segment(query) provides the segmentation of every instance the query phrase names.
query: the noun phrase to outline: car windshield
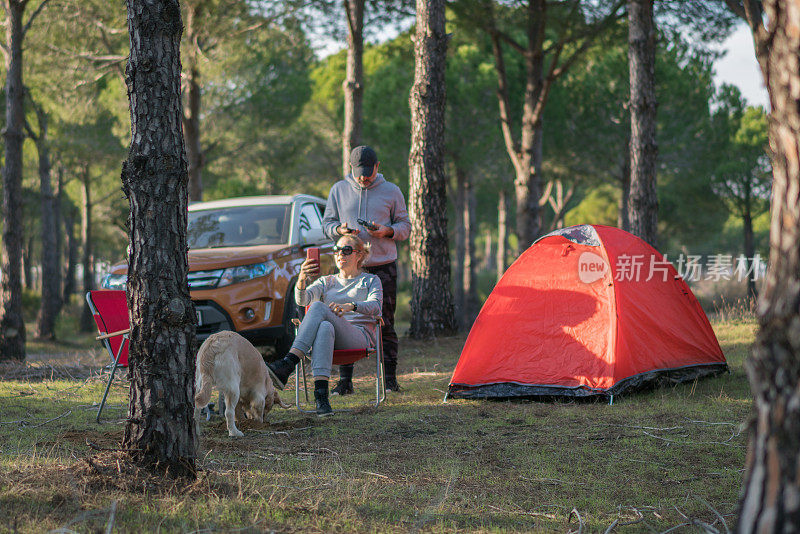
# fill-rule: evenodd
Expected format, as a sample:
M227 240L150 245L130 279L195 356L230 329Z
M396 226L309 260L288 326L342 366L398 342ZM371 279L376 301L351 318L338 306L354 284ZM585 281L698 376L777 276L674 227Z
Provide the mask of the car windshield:
M239 206L226 208L190 211L188 225L188 245L190 249L281 244L288 242L290 206L284 204L274 205Z

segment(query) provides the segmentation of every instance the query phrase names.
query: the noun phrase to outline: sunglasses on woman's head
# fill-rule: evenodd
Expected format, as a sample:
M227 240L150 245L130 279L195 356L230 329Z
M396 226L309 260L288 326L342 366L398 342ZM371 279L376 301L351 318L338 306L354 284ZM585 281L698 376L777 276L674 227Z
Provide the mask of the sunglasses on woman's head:
M339 247L338 245L334 245L332 250L334 254L339 253L340 253L345 256L349 256L350 255L354 252L354 248L352 246L348 245L342 246L344 247Z

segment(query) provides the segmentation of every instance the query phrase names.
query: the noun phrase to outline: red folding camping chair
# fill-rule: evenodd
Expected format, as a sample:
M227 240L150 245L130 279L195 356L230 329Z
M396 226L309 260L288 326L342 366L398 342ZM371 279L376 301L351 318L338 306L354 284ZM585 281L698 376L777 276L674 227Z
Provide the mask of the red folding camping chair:
M375 348L346 350L342 349L334 350L332 365L344 365L354 363L365 358L374 357L376 362L375 367L375 396L374 407L378 406L384 401L386 396L383 372L383 353L381 328L383 324L382 318L378 317L376 323L377 340ZM295 369L295 403L299 411L303 413L315 413L315 410L304 409L300 401L300 382L302 377L303 389L305 397L305 404L309 403L308 387L305 366L305 358L301 358ZM301 319L296 318L292 319L297 329L300 325Z
M87 292L86 299L98 328L99 335L95 338L102 342L112 360L111 371L98 412L96 420L99 424L102 410L106 401L117 367L128 367L128 354L130 326L126 295L124 290L95 290Z

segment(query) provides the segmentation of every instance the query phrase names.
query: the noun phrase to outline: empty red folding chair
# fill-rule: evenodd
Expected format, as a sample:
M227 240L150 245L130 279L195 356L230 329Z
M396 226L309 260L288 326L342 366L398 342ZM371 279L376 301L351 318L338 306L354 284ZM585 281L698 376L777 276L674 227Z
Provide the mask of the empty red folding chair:
M375 357L375 396L374 407L379 406L381 402L385 400L385 384L383 374L383 356L381 328L383 324L382 318L378 317L376 321L376 328L377 336L375 348L346 350L342 349L334 350L332 365L344 365L354 363L368 357ZM306 404L309 402L308 391L304 360L302 357L295 370L295 399L298 410L304 413L315 413L315 411L304 409L300 401L300 382L302 378ZM298 328L301 320L296 318L292 321Z
M86 299L98 328L99 335L95 338L102 342L112 360L111 371L98 412L96 421L100 423L100 416L108 395L117 367L128 367L128 354L130 326L126 295L124 290L95 290L87 292Z

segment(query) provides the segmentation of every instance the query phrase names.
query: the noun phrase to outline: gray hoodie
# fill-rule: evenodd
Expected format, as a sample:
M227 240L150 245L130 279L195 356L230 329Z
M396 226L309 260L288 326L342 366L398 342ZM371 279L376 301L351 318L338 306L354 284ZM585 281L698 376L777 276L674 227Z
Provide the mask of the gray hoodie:
M407 239L410 233L411 227L403 195L399 188L394 184L385 180L382 174L378 174L368 188L363 188L349 175L331 187L323 219L323 227L325 232L331 239L336 240L340 237L335 228L346 222L349 228L360 230L359 237L366 242L371 243L371 252L364 265L371 266L387 264L397 259L397 251L395 241L402 241ZM392 238L374 238L357 222L359 218L393 228L394 234Z

